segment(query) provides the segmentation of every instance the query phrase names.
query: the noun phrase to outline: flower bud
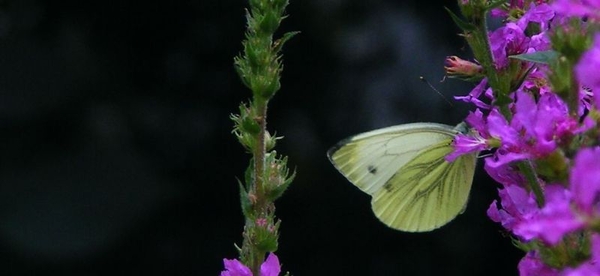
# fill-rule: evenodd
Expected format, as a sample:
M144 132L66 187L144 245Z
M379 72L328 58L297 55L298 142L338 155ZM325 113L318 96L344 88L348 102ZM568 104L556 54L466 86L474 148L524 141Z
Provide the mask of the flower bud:
M452 78L456 78L468 80L479 80L484 77L483 73L483 69L481 65L462 59L456 56L450 56L446 58L444 68L448 77Z

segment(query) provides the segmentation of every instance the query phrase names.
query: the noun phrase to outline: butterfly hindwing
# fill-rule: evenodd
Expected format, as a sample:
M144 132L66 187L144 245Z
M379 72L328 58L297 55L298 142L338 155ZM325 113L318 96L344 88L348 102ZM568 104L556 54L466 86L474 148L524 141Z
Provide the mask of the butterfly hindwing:
M467 203L472 180L475 161L475 155L465 155L450 163L443 158L453 150L446 142L442 142L421 152L399 170L372 198L372 208L377 217L388 226L403 231L416 232L429 231L446 224L463 211Z

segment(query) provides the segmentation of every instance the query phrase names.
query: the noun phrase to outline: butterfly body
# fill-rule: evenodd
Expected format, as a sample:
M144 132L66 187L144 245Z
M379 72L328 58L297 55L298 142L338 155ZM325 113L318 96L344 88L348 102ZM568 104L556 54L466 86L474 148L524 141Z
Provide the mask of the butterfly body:
M443 226L464 211L469 195L476 162L476 154L462 155L452 162L446 161L445 157L453 151L452 142L456 135L467 131L463 123L455 127L433 123L412 123L379 129L350 137L340 142L328 151L328 157L333 164L347 179L364 192L372 196L372 208L376 216L389 227L408 232L420 232L429 231Z

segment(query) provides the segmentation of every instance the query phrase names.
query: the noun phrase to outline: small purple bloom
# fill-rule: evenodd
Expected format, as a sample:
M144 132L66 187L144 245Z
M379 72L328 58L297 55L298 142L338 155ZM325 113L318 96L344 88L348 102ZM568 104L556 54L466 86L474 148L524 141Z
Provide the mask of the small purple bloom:
M476 106L483 109L491 109L490 105L486 103L479 99L480 96L486 91L487 85L487 79L483 79L476 87L472 89L468 95L464 96L455 96L454 98L457 100L464 101L462 102L472 103ZM488 96L487 92L485 96ZM492 97L487 97L490 98Z
M486 140L478 135L470 135L458 134L454 139L453 143L454 151L446 156L446 161L450 162L454 161L459 156L466 154L479 152L487 148Z
M535 69L530 73L529 73L523 83L522 88L529 91L536 91L536 89L541 96L547 93L552 93L550 86L547 83L547 75L540 69L545 67L542 67ZM533 41L533 36L532 39Z
M592 91L595 101L595 106L600 109L600 34L596 34L592 45L590 49L584 52L578 63L575 67L575 74L580 84Z
M492 202L487 212L488 215L493 221L501 223L504 228L510 231L512 231L514 227L530 219L533 214L538 211L536 203L532 195L523 188L517 185L511 185L499 190L499 194L501 201L502 209L499 209L496 201Z
M507 23L506 25L497 29L491 33L489 37L491 50L496 68L499 69L505 68L509 62L508 56L525 53L529 46L530 38L525 35L524 30L519 27L516 23Z
M570 176L571 191L573 192L574 200L577 205L578 209L591 216L596 216L600 215L600 210L598 210L598 206L600 195L600 147L581 149L574 159L573 165Z
M560 275L557 270L548 266L541 260L538 251L529 251L526 255L519 263L518 268L520 276L556 276Z
M566 16L570 16L583 17L585 16L597 19L600 19L600 0L556 0L550 7L558 14Z
M524 15L518 20L517 25L522 29L526 29L529 23L529 22L533 22L538 23L542 33L548 29L549 22L553 19L554 15L554 10L547 4L541 4L536 6L532 3L531 5Z
M546 205L540 210L533 213L531 217L526 220L520 221L520 223L514 227L514 233L519 236L524 238L525 240L540 239L550 245L554 245L561 241L564 235L583 228L584 224L571 210L570 206L571 198L571 192L560 185L547 185L544 191L544 195L546 199Z
M537 103L529 93L520 90L515 93L514 116L509 124L497 110L492 110L486 119L491 136L501 140L501 146L492 158L486 159L486 164L491 167L499 167L514 161L529 159L537 159L546 156L554 151L557 147L557 142L565 137L569 137L577 130L578 124L568 114L568 109L562 100L552 93L543 93Z
M476 109L475 112L469 112L469 114L466 118L465 121L483 137L489 137L487 129L487 124L484 117L482 112L480 109Z

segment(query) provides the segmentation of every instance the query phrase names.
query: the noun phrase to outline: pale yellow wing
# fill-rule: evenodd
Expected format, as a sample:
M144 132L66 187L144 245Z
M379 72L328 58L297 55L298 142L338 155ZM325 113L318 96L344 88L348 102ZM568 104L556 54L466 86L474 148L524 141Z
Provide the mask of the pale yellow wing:
M413 123L379 129L350 137L340 142L328 151L328 157L335 167L351 182L363 191L371 195L378 191L401 167L412 159L423 150L444 141L451 141L458 132L451 126L432 123Z
M407 163L379 190L372 197L372 207L375 214L382 222L391 227L402 231L415 232L429 231L443 226L463 212L466 207L473 178L476 161L476 154L461 156L451 163L447 162L444 157L451 152L452 148L447 140L424 150Z
M428 123L414 123L380 129L357 135L344 140L329 150L328 157L337 169L351 182L365 192L373 196L372 203L373 209L378 218L390 227L405 231L427 231L440 227L461 212L467 202L475 165L475 155L464 156L451 163L446 162L444 158L452 150L451 143L461 125L455 128L447 125ZM440 206L445 206L446 203L450 206L442 210L434 210Z

